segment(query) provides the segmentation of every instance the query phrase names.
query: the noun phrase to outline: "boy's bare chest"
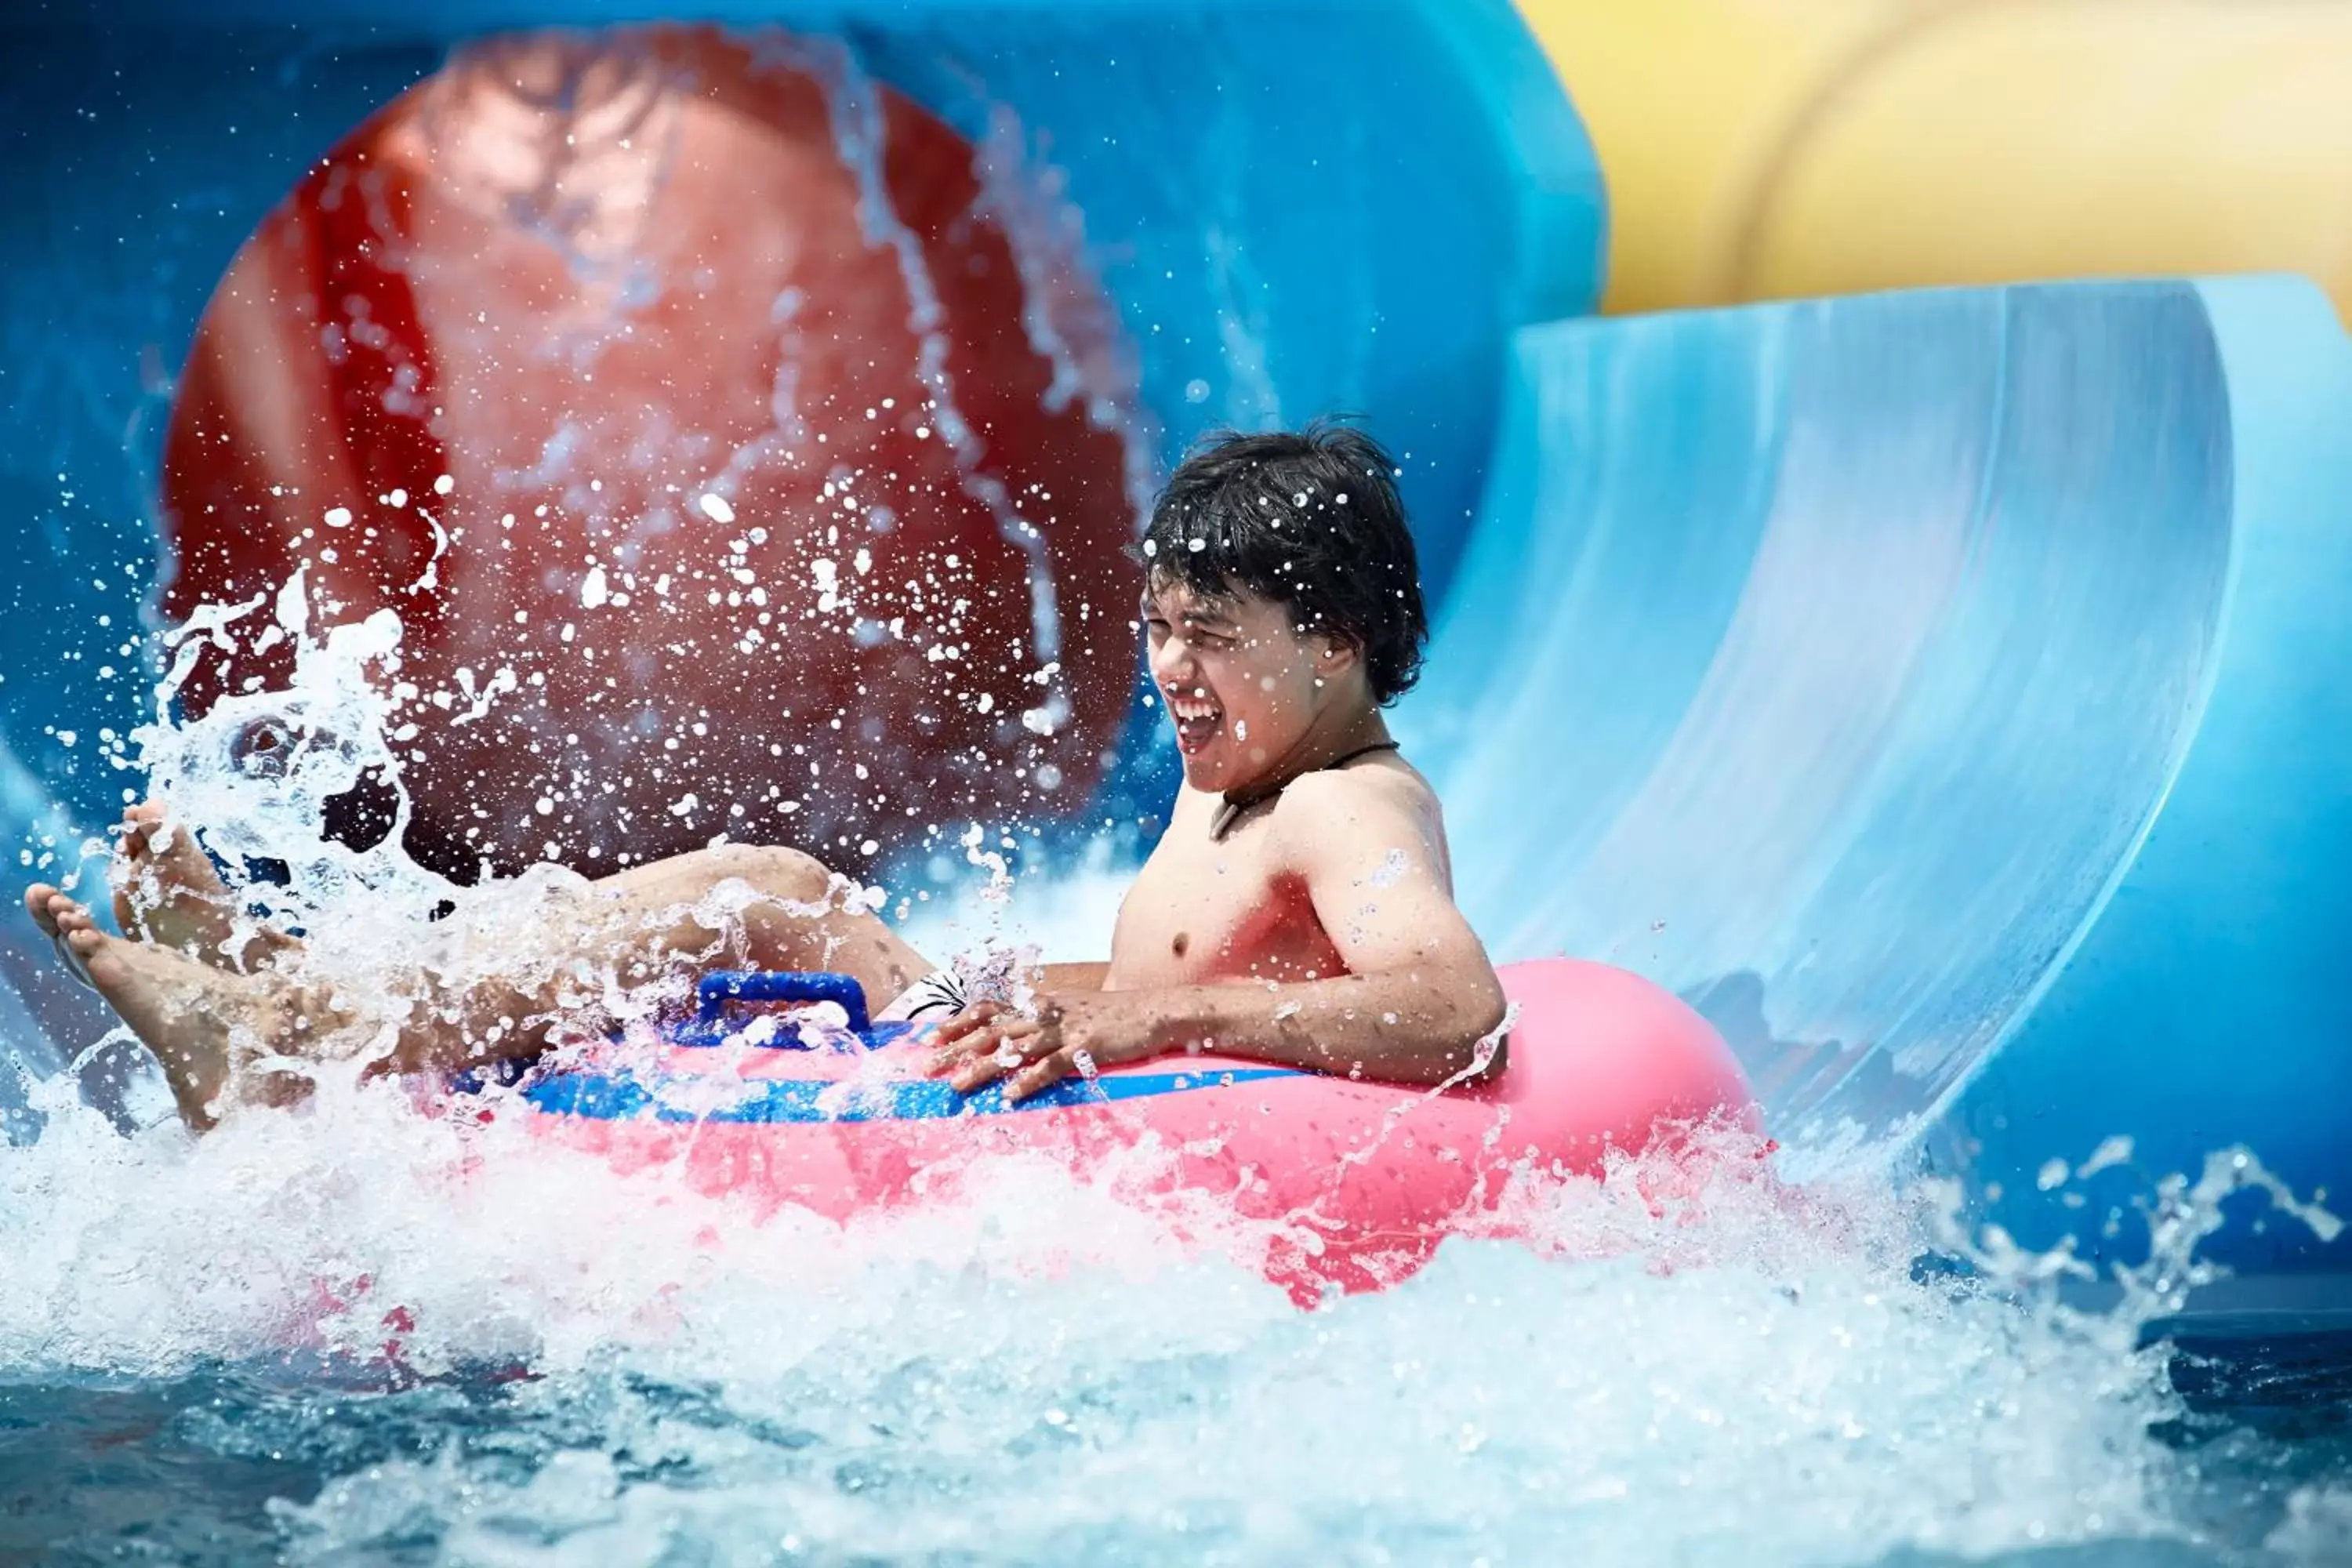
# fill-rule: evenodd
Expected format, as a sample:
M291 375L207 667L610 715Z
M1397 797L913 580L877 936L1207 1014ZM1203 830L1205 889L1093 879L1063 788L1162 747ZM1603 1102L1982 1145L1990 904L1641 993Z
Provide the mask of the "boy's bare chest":
M1320 926L1302 882L1269 862L1249 834L1228 843L1163 844L1139 873L1121 906L1113 940L1111 984L1118 988L1202 984L1255 978L1280 981L1314 978L1341 971L1336 952Z

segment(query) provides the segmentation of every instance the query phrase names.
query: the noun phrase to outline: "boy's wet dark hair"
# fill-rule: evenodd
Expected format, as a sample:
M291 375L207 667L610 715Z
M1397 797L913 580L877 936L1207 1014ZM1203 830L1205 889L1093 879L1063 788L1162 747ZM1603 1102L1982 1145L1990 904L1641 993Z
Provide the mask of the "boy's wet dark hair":
M1297 630L1338 637L1358 647L1376 701L1384 705L1409 689L1418 678L1428 631L1415 548L1393 480L1396 465L1378 442L1354 427L1319 420L1300 431L1247 435L1225 431L1202 439L1172 474L1158 500L1143 540L1128 553L1145 566L1154 585L1177 584L1202 596L1244 589L1286 605Z

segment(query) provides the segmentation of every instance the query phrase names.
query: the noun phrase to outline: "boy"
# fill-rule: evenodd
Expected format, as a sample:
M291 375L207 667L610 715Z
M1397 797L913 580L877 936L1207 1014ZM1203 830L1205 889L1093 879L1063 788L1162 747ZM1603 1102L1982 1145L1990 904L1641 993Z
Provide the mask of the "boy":
M723 845L630 870L555 898L553 957L531 975L467 980L418 971L403 1016L368 1016L289 973L292 938L236 932L219 878L184 832L158 844L159 808L134 810L124 839L125 870L148 891L117 903L130 942L100 932L86 909L46 884L27 891L30 914L83 963L93 984L163 1062L184 1115L197 1127L271 1089L241 1063L361 1049L395 1071L446 1071L538 1052L566 1011L576 1013L579 963L635 986L736 967L846 972L887 1004L877 1016L936 1020L934 1071L967 1093L1002 1078L1016 1100L1073 1074L1191 1048L1395 1082L1434 1085L1501 1072L1504 994L1484 951L1454 904L1439 802L1391 740L1381 710L1413 683L1427 630L1414 555L1386 452L1361 432L1320 425L1301 433L1223 437L1195 451L1172 476L1139 547L1150 677L1174 724L1185 777L1168 827L1121 905L1108 963L1044 965L1029 1009L974 1002L861 905L832 897L840 881L811 857L785 848Z

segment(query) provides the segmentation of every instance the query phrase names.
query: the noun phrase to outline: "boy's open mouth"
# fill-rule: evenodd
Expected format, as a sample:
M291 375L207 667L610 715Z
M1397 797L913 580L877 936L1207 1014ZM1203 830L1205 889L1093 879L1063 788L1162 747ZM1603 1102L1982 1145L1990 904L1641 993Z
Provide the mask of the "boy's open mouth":
M1217 702L1203 695L1164 692L1163 696L1175 724L1180 752L1191 755L1204 747L1221 732L1223 726L1223 710Z

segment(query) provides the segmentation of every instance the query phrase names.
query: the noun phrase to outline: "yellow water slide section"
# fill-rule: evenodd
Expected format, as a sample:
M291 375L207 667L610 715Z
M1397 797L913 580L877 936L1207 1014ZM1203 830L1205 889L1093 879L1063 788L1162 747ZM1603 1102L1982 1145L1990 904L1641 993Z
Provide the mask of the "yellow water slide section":
M1608 311L1627 311L1922 286L2071 277L2286 270L2315 278L2352 321L2352 0L1520 0L1594 140L1611 194Z

